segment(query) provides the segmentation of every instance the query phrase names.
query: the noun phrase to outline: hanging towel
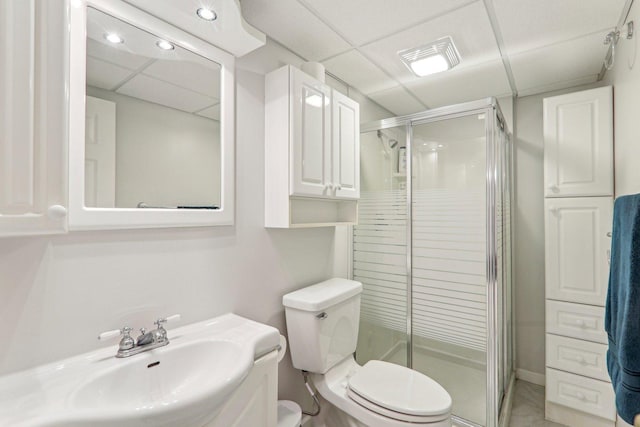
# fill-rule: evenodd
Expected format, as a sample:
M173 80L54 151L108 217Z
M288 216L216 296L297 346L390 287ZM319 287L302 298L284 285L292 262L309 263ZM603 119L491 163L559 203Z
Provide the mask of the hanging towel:
M635 415L640 413L640 194L617 198L614 205L609 284L606 302L605 321L605 329L608 335L609 348L607 354L607 365L616 397L616 406L619 414L628 424L633 424Z

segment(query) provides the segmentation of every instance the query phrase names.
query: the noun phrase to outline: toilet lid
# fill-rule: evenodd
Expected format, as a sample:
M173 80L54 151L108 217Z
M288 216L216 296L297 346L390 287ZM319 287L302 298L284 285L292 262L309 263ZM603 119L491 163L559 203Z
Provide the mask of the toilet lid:
M448 414L451 410L452 400L447 391L439 384L429 377L414 370L402 366L381 361L372 360L368 362L349 379L349 389L358 395L376 405L391 411L416 417L431 417Z

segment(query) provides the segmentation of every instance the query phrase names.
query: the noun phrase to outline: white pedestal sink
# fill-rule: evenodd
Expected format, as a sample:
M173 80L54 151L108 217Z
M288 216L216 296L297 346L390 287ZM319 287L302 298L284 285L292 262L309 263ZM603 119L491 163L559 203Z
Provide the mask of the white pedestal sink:
M279 341L279 333L277 329L230 314L213 319L170 330L170 345L123 359L115 358L116 349L112 347L99 350L0 378L0 426L31 427L98 427L102 426L127 427L202 427L257 426L272 427L276 424L277 374L276 354ZM254 410L246 402L256 402Z

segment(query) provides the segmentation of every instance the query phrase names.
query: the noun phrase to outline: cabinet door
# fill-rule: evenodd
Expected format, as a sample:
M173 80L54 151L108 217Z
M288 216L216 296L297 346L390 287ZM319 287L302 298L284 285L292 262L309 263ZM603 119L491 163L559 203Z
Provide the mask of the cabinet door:
M545 200L545 252L546 297L550 299L604 306L608 281L608 262L610 251L610 238L606 235L611 231L613 199L609 197L589 197L587 198L562 198Z
M360 133L359 126L359 104L333 89L332 108L332 129L333 133L332 144L333 157L332 168L332 183L336 198L346 198L355 199L359 198L359 155L360 151L359 144Z
M62 1L53 0L20 1L10 0L0 0L0 117L0 216L0 236L56 233L66 231L66 166L65 135L66 123L64 57L65 35L64 31L65 9Z
M290 158L291 181L290 186L290 194L298 196L330 196L331 172L331 89L298 69L291 68L292 122L292 154Z
M612 87L608 86L544 99L544 176L546 197L588 196L613 196L613 132Z

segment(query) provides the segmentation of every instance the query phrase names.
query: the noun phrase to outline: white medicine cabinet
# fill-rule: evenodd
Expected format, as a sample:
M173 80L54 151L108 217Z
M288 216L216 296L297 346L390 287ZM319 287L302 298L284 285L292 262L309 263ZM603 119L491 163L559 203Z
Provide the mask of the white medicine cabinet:
M0 101L3 105L0 109L0 213L0 236L9 236L64 233L67 229L67 201L66 156L67 123L65 85L66 78L65 49L65 9L62 1L48 0L24 1L0 0Z
M234 56L121 0L81 0L70 3L70 26L69 229L76 230L232 225L234 221L234 100Z
M154 16L175 16L174 11L187 5L138 1L148 12L120 0L0 0L0 205L0 237L62 233L73 230L230 225L234 222L235 133L234 54L242 55L264 44L264 36L243 21L237 1L221 0L227 13L221 24L197 37L189 33L193 28L181 18L176 21L184 31ZM115 43L107 37L107 29L126 32L122 42ZM149 126L142 132L142 118L159 117L161 126ZM128 143L133 139L147 146L146 152ZM160 152L162 138L175 144ZM224 42L228 51L212 44L211 40ZM164 130L171 123L179 123L183 128ZM152 167L155 175L143 175ZM175 176L183 177L179 188ZM199 153L187 159L186 153ZM128 168L129 175L119 175ZM145 107L134 111L134 105ZM138 158L130 155L137 150ZM126 143L119 139L125 134Z
M265 170L265 226L277 228L296 228L355 224L357 220L357 201L359 197L359 152L359 104L309 75L292 66L285 66L266 75Z

